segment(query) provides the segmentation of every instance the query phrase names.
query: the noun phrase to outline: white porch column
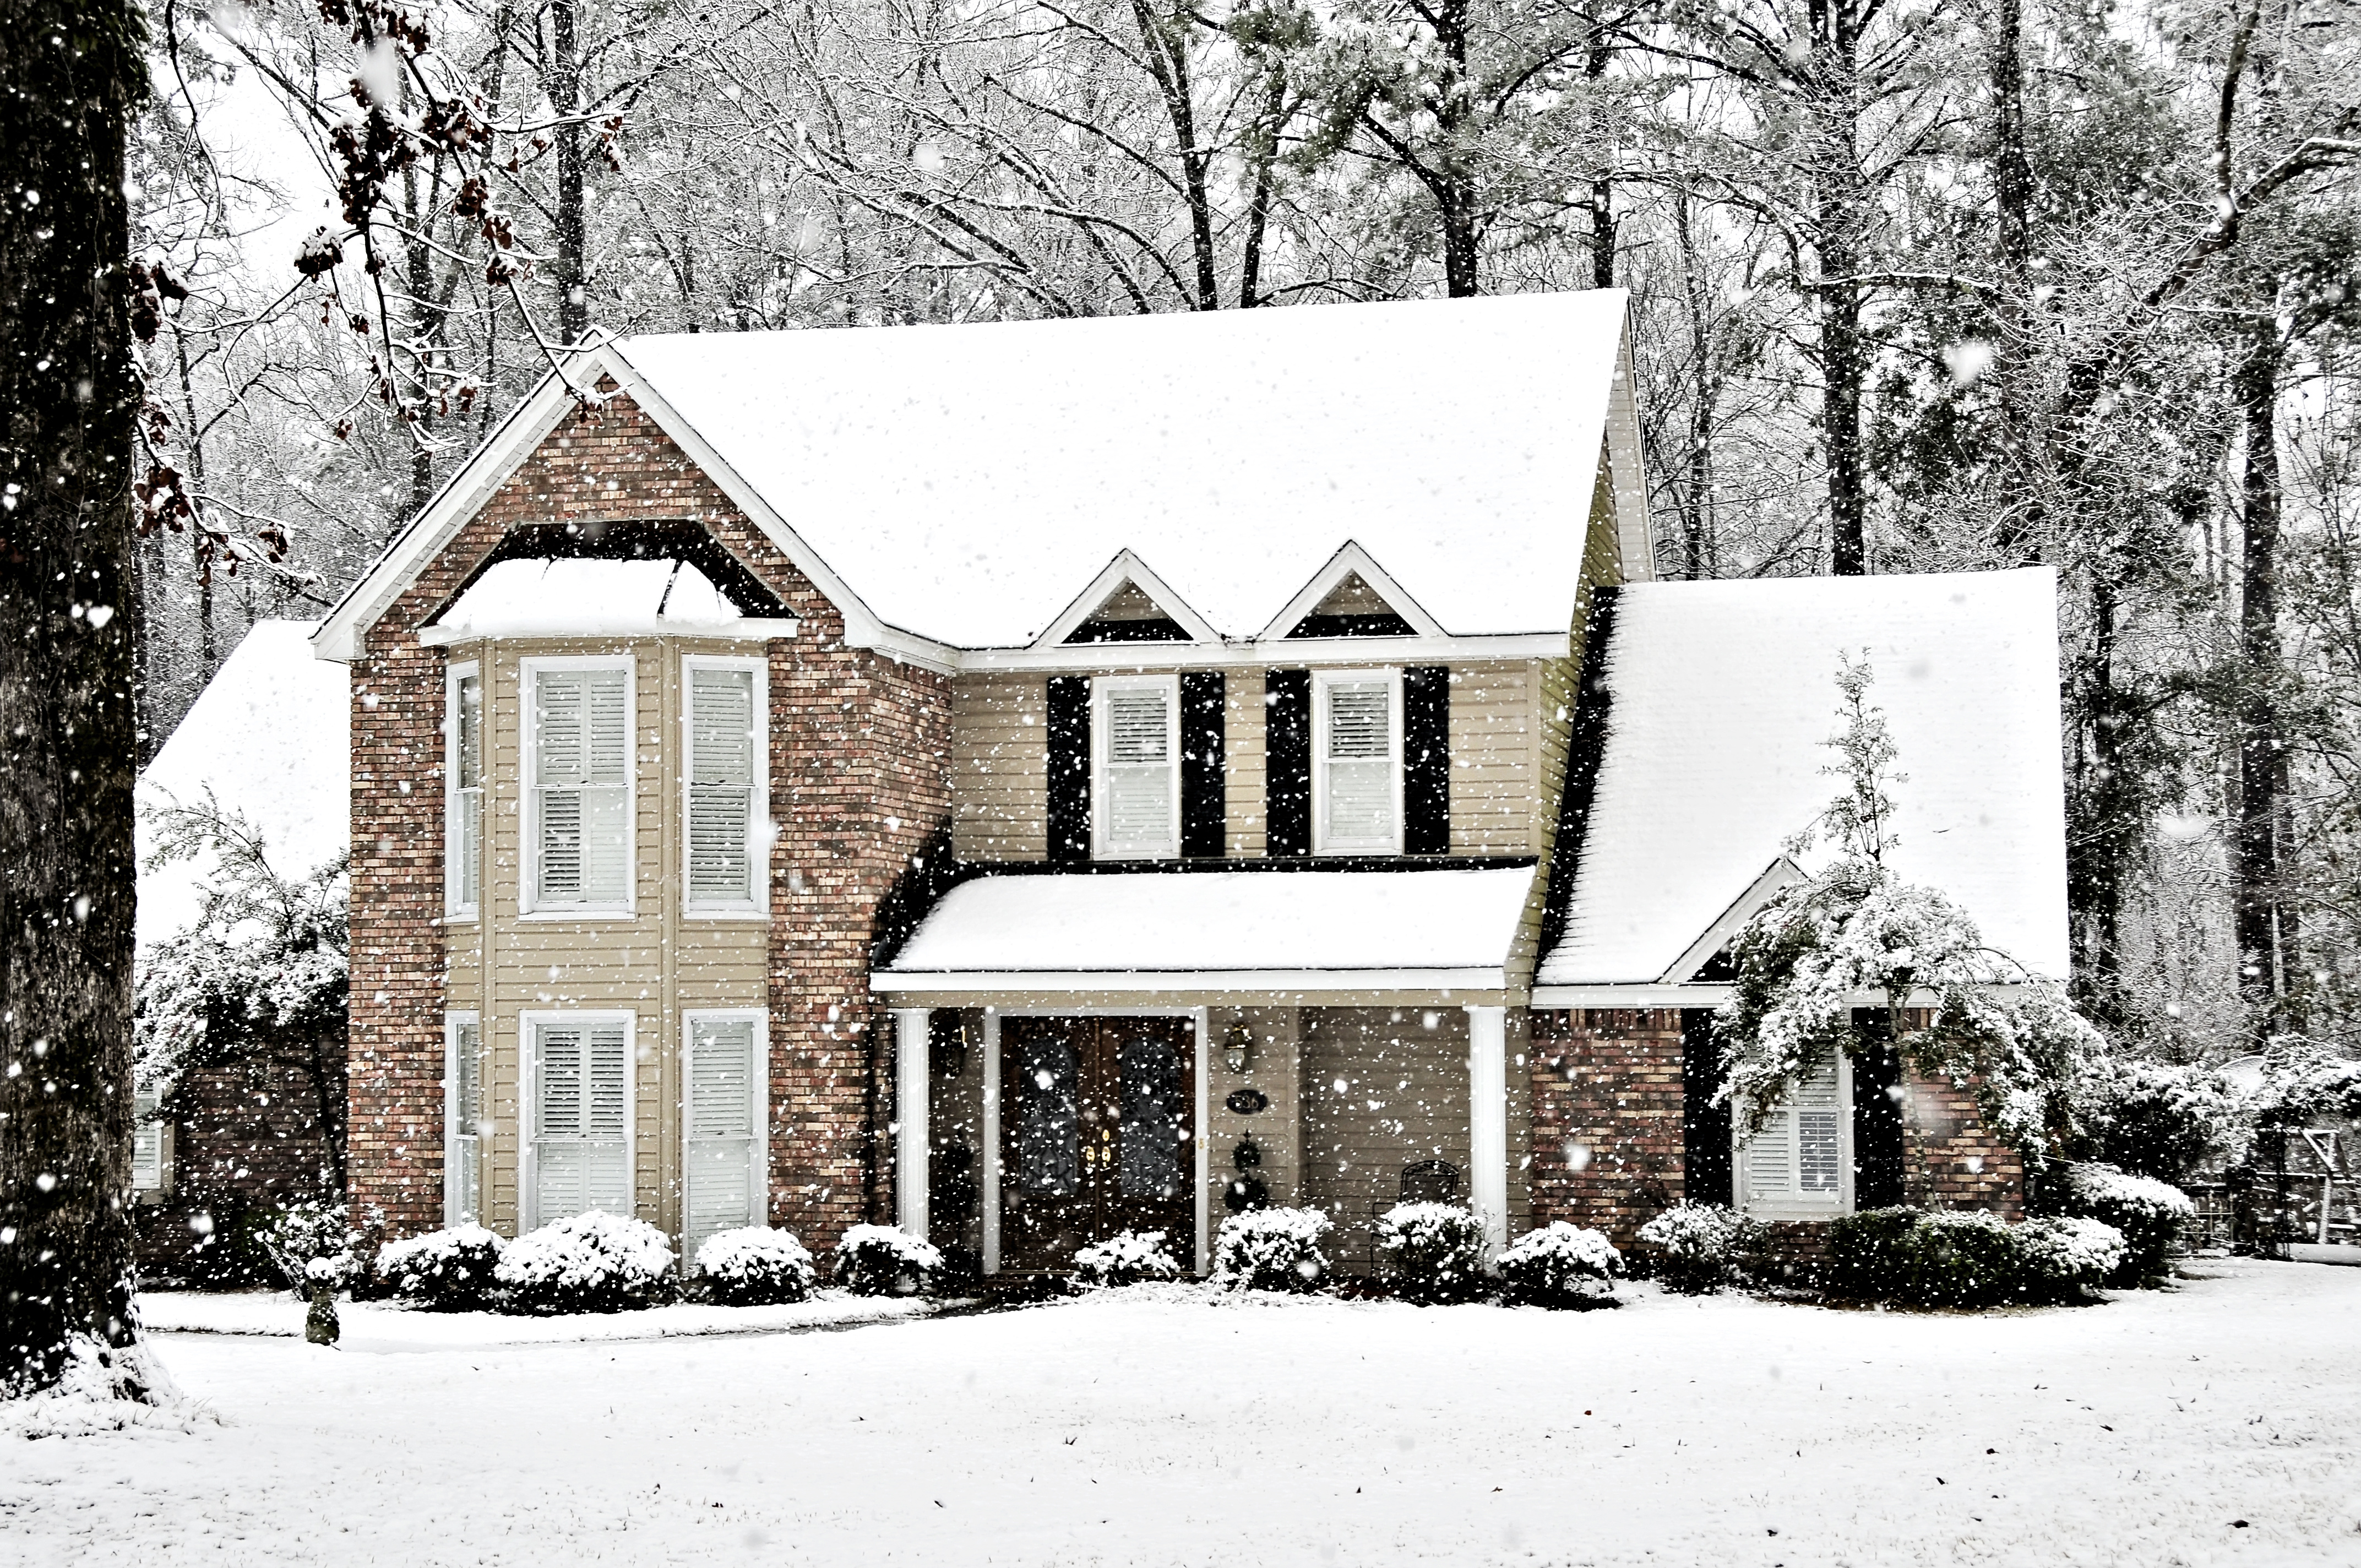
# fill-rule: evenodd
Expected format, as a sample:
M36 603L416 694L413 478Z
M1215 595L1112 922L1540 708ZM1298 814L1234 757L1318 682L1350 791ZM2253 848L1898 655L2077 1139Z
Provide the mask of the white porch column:
M1472 1201L1484 1219L1488 1242L1497 1252L1508 1243L1508 1173L1505 1006L1467 1004L1465 1009L1470 1020L1469 1048L1470 1121L1469 1129L1470 1187Z
M983 1017L982 1196L983 1269L985 1274L997 1274L1001 1266L1002 1105L1001 1101L1001 1018L997 1009L986 1008Z
M1194 1145L1193 1157L1194 1216L1195 1225L1194 1272L1201 1277L1210 1273L1211 1234L1210 1172L1210 1053L1208 1008L1193 1008L1195 1102L1193 1108Z
M928 1009L895 1009L897 1051L897 1165L896 1168L897 1222L901 1228L925 1240L928 1233L929 1038Z

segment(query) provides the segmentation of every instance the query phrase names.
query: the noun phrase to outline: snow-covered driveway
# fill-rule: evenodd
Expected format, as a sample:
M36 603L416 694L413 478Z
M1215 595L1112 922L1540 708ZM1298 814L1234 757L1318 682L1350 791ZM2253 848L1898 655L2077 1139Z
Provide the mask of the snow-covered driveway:
M2220 1261L2174 1294L2130 1295L2103 1307L1976 1319L1831 1311L1730 1299L1681 1300L1639 1292L1622 1311L1579 1314L1133 1293L1017 1311L800 1334L625 1343L320 1350L289 1339L166 1333L161 1355L223 1424L23 1442L0 1448L0 1542L9 1562L294 1563L2261 1563L2361 1562L2361 1270Z

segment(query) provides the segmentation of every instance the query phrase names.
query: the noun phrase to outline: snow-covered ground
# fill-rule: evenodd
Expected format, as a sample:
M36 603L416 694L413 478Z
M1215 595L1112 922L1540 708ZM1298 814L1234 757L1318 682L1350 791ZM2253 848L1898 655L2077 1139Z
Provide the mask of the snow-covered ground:
M1154 1288L1025 1310L884 1323L844 1332L529 1345L405 1341L370 1327L334 1352L259 1334L159 1333L161 1357L219 1423L25 1442L0 1448L0 1538L10 1562L273 1563L2272 1563L2361 1562L2361 1269L2211 1261L2198 1282L2094 1308L1970 1317L1836 1311L1728 1298L1685 1301L1634 1289L1624 1310L1591 1314L1211 1297L1201 1288Z

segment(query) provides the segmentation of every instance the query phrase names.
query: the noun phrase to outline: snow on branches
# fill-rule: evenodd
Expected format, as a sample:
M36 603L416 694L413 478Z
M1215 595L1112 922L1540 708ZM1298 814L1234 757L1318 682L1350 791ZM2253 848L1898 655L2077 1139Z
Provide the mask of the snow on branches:
M1905 882L1885 861L1897 840L1893 832L1895 751L1883 712L1866 700L1873 675L1865 652L1861 662L1839 661L1842 730L1828 742L1841 759L1826 769L1845 785L1820 818L1787 844L1798 855L1824 838L1838 850L1827 867L1782 890L1749 921L1733 942L1734 994L1715 1021L1728 1078L1721 1095L1741 1108L1749 1130L1758 1130L1799 1080L1856 1045L1853 1009L1862 996L1880 997L1899 1024L1905 1007L1932 1007L1929 1025L1896 1036L1918 1074L1974 1085L1986 1127L2038 1164L2079 1126L2081 1093L2106 1047L2096 1030L2073 1010L2059 989L1985 945L1972 918L1940 890Z

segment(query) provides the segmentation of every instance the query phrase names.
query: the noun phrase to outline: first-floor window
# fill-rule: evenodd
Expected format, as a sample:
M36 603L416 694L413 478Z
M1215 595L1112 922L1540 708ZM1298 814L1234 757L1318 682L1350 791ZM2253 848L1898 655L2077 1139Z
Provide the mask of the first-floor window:
M1840 1057L1825 1062L1791 1086L1788 1097L1751 1137L1741 1134L1736 1147L1736 1188L1741 1207L1774 1217L1799 1217L1842 1212L1848 1205L1848 1145L1850 1132L1845 1064Z
M763 1029L757 1017L747 1014L691 1014L687 1022L688 1047L685 1116L683 1256L693 1261L699 1245L718 1232L763 1223L764 1212L763 1132L764 1122Z
M160 1117L160 1095L153 1090L139 1090L134 1092L133 1177L132 1183L135 1191L159 1191L164 1185L165 1125Z
M445 1223L453 1226L481 1222L481 1123L483 1118L480 1024L473 1014L454 1014L446 1021Z
M632 1213L628 1113L631 1027L628 1015L587 1014L575 1017L557 1015L528 1020L532 1082L530 1196L533 1207L528 1228L595 1210L625 1215Z

